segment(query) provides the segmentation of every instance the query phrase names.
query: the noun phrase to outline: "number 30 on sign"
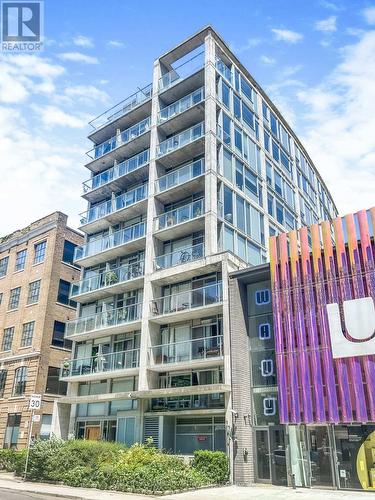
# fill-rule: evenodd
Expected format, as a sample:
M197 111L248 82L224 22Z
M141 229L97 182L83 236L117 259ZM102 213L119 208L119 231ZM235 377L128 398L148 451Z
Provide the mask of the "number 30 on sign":
M30 396L29 406L29 410L36 410L40 409L41 405L41 395L39 394L34 394Z

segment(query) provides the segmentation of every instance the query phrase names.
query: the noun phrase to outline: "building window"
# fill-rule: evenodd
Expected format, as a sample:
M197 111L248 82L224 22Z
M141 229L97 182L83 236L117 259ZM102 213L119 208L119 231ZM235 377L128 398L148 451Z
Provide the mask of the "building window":
M13 388L12 395L15 396L21 396L25 393L27 376L27 367L23 366L21 367L20 367L15 370L15 374Z
M68 282L60 279L58 293L57 298L57 302L61 303L62 304L68 305L72 307L76 307L78 303L74 301L69 299L71 284Z
M19 271L24 269L25 267L26 258L27 254L27 250L25 249L18 252L17 252L16 256L15 267L15 271Z
M20 427L21 419L21 413L15 413L11 414L8 414L8 416L5 434L3 448L11 448L13 449L17 447L18 436Z
M61 395L66 395L67 391L67 383L59 380L60 369L55 367L48 367L48 373L46 387L46 393Z
M7 375L7 370L3 370L0 370L0 397L1 399L4 395L4 392L6 383Z
M6 275L8 266L9 258L10 257L5 257L1 259L0 260L0 277L2 277Z
M41 281L39 280L38 280L33 282L29 283L29 289L28 293L27 304L32 304L38 302L39 298Z
M0 306L2 304L3 294L3 292L0 292Z
M21 347L31 346L32 344L33 335L34 331L35 321L34 321L23 324L23 327L21 341Z
M62 261L69 264L73 265L74 261L74 252L77 245L67 240L64 240L63 256Z
M51 345L62 348L71 349L72 347L72 341L64 338L65 332L65 323L58 321L54 321L54 326Z
M43 262L45 258L46 244L47 243L46 240L35 244L34 247L34 257L33 264L35 264Z
M255 299L256 305L261 305L268 304L270 301L270 293L269 289L264 289L260 290L257 290L255 293Z
M10 294L8 309L10 310L17 309L19 304L20 298L21 287L16 287L18 288L11 289Z
M13 340L14 332L14 327L12 327L4 329L4 332L2 346L2 351L7 351L11 350Z
M52 421L52 414L43 414L41 419L40 436L39 436L41 440L47 440L50 438Z

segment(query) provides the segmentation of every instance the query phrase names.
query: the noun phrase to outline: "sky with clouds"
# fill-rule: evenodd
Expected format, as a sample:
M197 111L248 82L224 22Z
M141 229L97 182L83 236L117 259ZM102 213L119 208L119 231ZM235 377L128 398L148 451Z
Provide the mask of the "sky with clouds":
M88 122L109 107L151 82L153 60L206 24L212 24L224 38L261 86L265 89L301 139L328 186L342 214L374 205L375 167L375 3L370 1L348 0L313 0L306 2L287 0L238 0L231 2L221 0L138 2L125 2L121 0L65 0L61 2L45 0L44 16L45 44L41 53L8 54L0 52L0 159L1 163L0 204L0 236L55 210L67 212L71 226L78 227L78 213L85 210L85 202L80 198L82 182L89 178L89 171L84 168L85 154L91 147L86 137L90 129Z

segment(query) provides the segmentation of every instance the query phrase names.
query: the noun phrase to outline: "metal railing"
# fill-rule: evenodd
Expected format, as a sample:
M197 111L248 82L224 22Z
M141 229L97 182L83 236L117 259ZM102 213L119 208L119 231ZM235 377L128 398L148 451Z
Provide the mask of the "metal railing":
M204 67L204 50L203 50L197 54L187 61L183 63L169 72L163 75L159 80L159 92L163 91L167 89L176 83L184 79L193 74L200 69Z
M112 309L90 316L77 318L66 323L66 330L65 337L68 338L73 335L86 333L104 329L135 321L140 320L142 313L142 304L138 303L120 308Z
M158 158L167 154L188 144L200 138L204 135L204 121L186 130L169 138L162 142L157 146L157 152L156 154Z
M114 136L108 140L96 146L91 150L87 153L89 157L93 159L97 159L120 146L127 143L136 138L140 136L149 130L150 126L150 117L147 118L138 123L131 127L123 131L118 135Z
M200 243L189 247L181 248L177 250L163 255L157 256L154 260L154 269L157 270L164 269L176 266L182 264L200 259L204 257L204 244Z
M149 162L149 151L148 149L136 155L94 176L88 180L83 183L83 190L85 194L90 191L107 184L145 165Z
M148 184L143 184L143 185L126 192L117 196L112 200L105 201L92 207L87 211L80 214L80 221L81 225L89 223L104 217L110 214L123 209L145 199L148 195Z
M146 222L141 222L117 231L104 237L89 242L82 246L75 248L74 257L75 261L107 250L130 242L131 241L144 237L146 233Z
M64 378L72 376L76 376L87 375L95 373L109 372L118 370L135 368L139 366L139 349L130 350L101 354L96 356L85 358L78 358L63 362L60 371L60 378Z
M148 100L152 97L152 83L139 90L106 111L88 123L96 130L104 126L109 124L113 121L126 114L144 102Z
M156 193L160 193L172 188L182 184L194 178L203 174L205 169L204 159L200 159L195 161L174 170L157 179L155 182L155 189Z
M157 412L158 411L179 411L189 409L193 410L206 409L221 409L225 408L225 402L224 393L217 393L213 394L190 395L184 396L174 396L162 398L153 398L151 401L151 411Z
M204 99L204 89L203 87L196 90L190 94L184 97L164 108L159 111L158 116L158 125L185 111L197 104L201 103Z
M151 301L151 312L152 316L159 316L167 314L190 310L195 308L208 306L222 302L222 282L211 284L203 287L185 291L158 298Z
M223 356L223 335L218 336L214 336L159 345L149 348L149 355L154 365L160 365L173 363L184 362L195 360L209 359Z
M70 297L73 298L79 295L102 289L113 285L123 283L140 277L144 275L144 261L140 261L135 263L124 265L116 268L103 271L94 276L80 280L77 284L73 284Z
M199 217L204 214L204 199L200 199L191 203L184 205L180 207L166 212L154 218L155 224L155 231L161 230Z

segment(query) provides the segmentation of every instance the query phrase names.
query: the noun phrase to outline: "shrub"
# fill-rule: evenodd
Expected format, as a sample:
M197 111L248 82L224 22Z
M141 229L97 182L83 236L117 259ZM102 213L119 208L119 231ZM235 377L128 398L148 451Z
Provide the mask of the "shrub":
M36 440L30 449L28 463L27 478L34 480L55 480L56 471L61 470L58 466L56 470L55 457L58 457L64 445L64 441L54 438L48 440ZM26 451L17 465L16 470L16 475L22 475L24 471L26 458Z
M192 467L206 477L210 484L223 483L227 482L229 478L229 464L228 459L225 453L220 451L197 450L194 454L194 458L192 462Z
M21 451L17 451L9 449L0 449L0 470L4 470L10 472L15 471L18 463L23 461L23 458L25 454L25 450Z

